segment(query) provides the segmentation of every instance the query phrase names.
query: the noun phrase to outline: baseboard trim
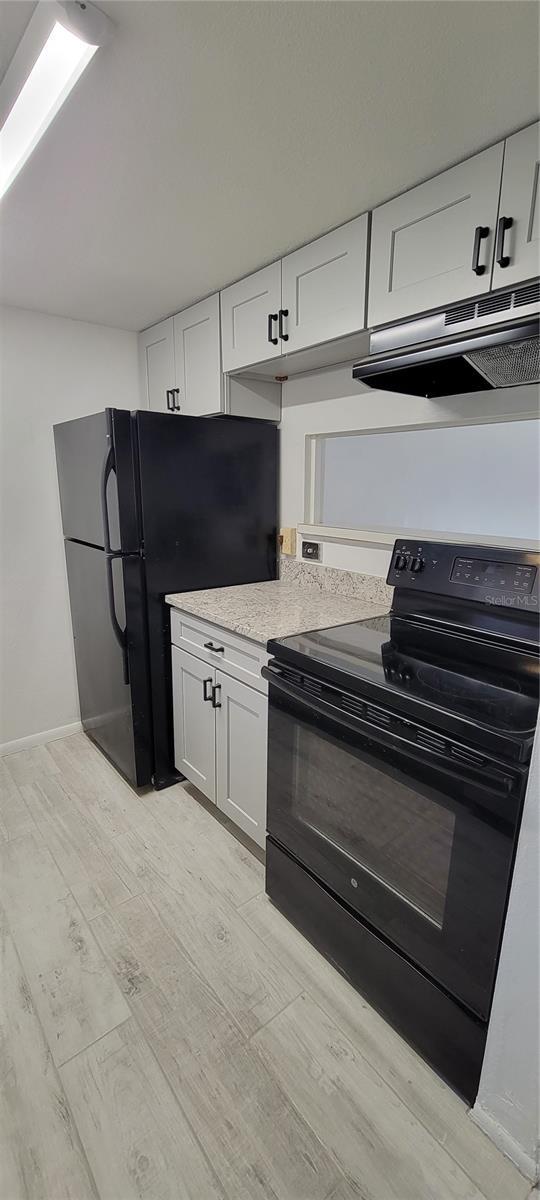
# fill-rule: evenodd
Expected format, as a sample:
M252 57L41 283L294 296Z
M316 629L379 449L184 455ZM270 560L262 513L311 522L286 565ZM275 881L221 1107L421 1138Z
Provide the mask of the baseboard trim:
M80 720L67 725L29 735L25 737L1 744L0 745L0 757L6 756L57 740L61 739L81 731L82 727Z
M518 1168L524 1176L535 1185L539 1179L539 1166L533 1155L529 1155L523 1148L499 1123L493 1116L477 1103L469 1113L471 1119L490 1139Z

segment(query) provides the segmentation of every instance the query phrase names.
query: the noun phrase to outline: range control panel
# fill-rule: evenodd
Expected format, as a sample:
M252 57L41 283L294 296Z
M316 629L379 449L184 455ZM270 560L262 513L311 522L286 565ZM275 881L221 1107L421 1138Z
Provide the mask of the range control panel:
M395 543L387 579L390 586L428 592L445 596L454 596L494 605L538 609L540 554L532 551L483 548L459 545L398 539Z

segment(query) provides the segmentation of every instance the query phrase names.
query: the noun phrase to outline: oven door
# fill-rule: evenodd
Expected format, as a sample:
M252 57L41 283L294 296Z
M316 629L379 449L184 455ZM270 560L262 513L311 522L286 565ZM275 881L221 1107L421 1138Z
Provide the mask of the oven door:
M284 678L295 674L272 660L263 672L269 681L268 834L372 928L483 1019L488 1016L501 937L526 773L474 751L391 711L298 674L297 684Z

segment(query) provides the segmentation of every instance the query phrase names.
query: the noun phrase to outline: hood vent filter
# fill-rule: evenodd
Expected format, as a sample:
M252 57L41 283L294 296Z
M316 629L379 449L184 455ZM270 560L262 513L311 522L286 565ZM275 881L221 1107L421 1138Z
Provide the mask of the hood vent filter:
M537 382L540 372L540 338L534 337L521 341L473 350L463 356L475 369L479 371L492 387L505 387Z

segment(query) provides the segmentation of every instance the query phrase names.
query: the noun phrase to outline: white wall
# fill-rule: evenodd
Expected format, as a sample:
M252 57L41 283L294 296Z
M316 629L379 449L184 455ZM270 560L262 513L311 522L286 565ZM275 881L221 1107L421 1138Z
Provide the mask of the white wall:
M304 520L305 460L305 439L310 434L386 428L396 426L480 420L492 417L538 415L538 392L533 386L431 400L373 391L359 385L352 380L351 366L322 371L287 382L282 389L281 459L281 526L296 526ZM386 576L390 554L389 549L325 541L322 546L322 561L326 565ZM504 505L504 487L494 496ZM431 528L427 508L424 528Z
M539 941L540 919L540 735L537 731L519 840L512 888L507 916L479 1091L473 1114L475 1120L521 1168L532 1180L537 1177L540 1136L540 952Z
M107 406L138 408L139 398L136 334L23 310L1 308L0 321L0 749L18 749L10 743L79 721L79 714L52 431L53 423L98 411Z

